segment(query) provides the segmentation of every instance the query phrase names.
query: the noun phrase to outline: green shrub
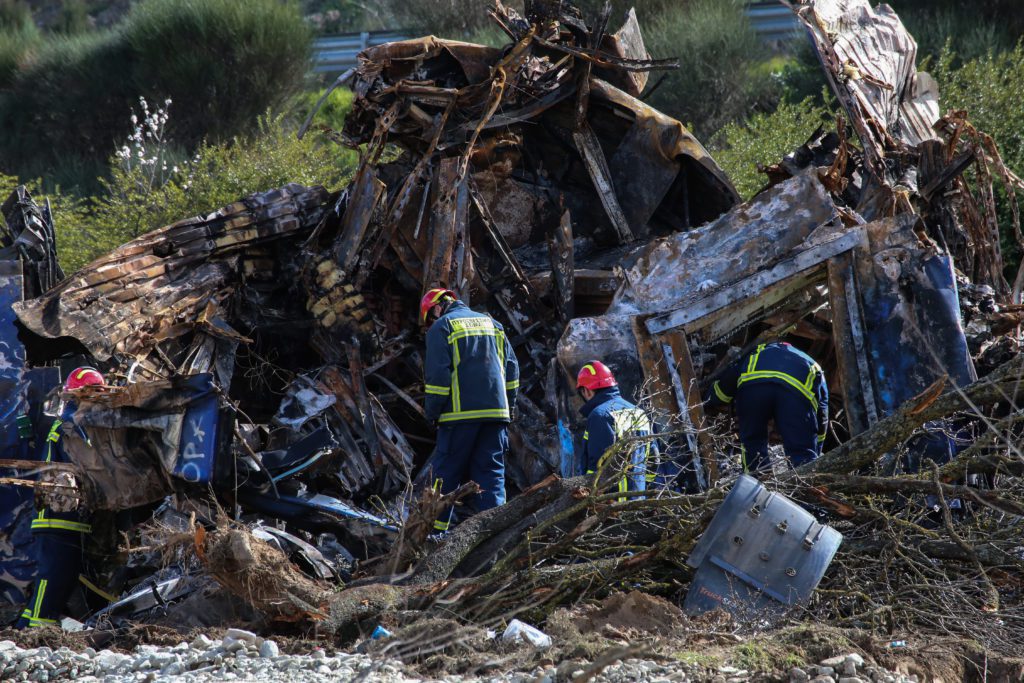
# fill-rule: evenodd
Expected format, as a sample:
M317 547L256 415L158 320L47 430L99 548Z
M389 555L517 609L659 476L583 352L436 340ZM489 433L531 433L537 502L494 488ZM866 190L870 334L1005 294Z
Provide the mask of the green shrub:
M134 7L124 22L123 34L132 56L131 76L136 93L158 100L168 97L181 104L174 120L174 135L182 144L191 145L208 136L218 141L253 128L258 117L269 108L277 109L301 88L308 65L311 36L294 3L274 0L150 0Z
M61 7L59 15L56 22L51 28L55 31L67 34L80 33L90 29L89 13L89 9L85 0L64 0Z
M766 166L777 162L807 140L817 127L833 119L829 109L808 99L796 104L782 102L773 113L757 113L744 123L728 123L712 141L712 148L715 159L727 174L742 197L747 200L766 184L766 177L758 171L758 165Z
M182 219L212 211L253 193L295 182L308 185L322 184L332 190L340 188L350 177L357 160L355 152L322 141L312 133L300 141L281 115L261 117L257 130L253 134L236 137L227 143L202 144L193 158L175 163L173 149L160 131L152 137L145 136L145 118L141 142L129 139L111 160L110 178L103 180L104 191L101 195L81 201L67 195L55 197L59 257L66 272L74 271L93 259L146 232ZM153 139L163 139L163 144L152 143Z
M22 67L14 78L9 89L0 94L0 129L11 133L0 137L0 167L24 177L44 176L53 183L67 186L73 177L94 178L103 169L114 139L122 134L125 113L132 104L134 92L125 74L131 63L131 54L117 32L105 31L71 36L52 36L40 45L33 59Z
M180 103L174 122L174 139L190 149L206 138L219 142L254 129L260 113L282 108L301 87L306 74L310 35L294 3L271 0L147 0L133 7L122 25L112 29L69 36L53 35L39 47L33 59L23 64L0 99L0 167L24 177L44 176L49 183L96 192L90 181L103 172L113 142L124 134L124 115L143 96L158 102L168 97Z
M939 83L940 102L943 112L959 109L966 110L969 120L978 130L988 134L993 138L1006 165L1018 176L1024 176L1024 66L1024 43L1020 43L1015 49L1000 54L988 55L969 61L958 67L956 54L947 48L931 71ZM1020 256L1013 233L1011 211L1005 188L1000 185L998 174L993 173L997 183L997 208L1004 255L1007 262L1007 277L1012 282ZM1024 193L1018 192L1018 200L1024 200Z
M343 127L345 118L351 108L354 98L354 93L346 88L340 87L333 90L317 111L313 121L313 131L317 125L323 125L336 131L340 131ZM318 90L306 92L301 95L295 108L295 115L301 121L305 121L310 112L320 99L326 89L322 88Z
M938 81L942 110L965 109L975 127L995 138L1005 162L1018 174L1024 174L1024 86L1024 42L1012 50L994 55L988 55L971 60L959 67L955 66L956 54L947 49L931 71Z
M678 70L670 71L648 100L652 105L692 127L698 137L707 138L727 123L742 120L755 111L772 108L777 98L777 86L772 76L759 68L767 53L743 12L743 3L733 0L694 0L688 3L671 6L642 24L648 51L654 57L677 57L681 66ZM662 77L656 74L651 79L652 84Z

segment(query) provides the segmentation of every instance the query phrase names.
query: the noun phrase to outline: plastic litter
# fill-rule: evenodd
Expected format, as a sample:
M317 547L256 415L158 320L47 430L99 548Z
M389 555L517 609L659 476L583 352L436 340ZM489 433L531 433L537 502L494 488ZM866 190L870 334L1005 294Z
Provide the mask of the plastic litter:
M509 623L502 636L502 640L509 642L524 640L535 647L541 649L552 646L552 639L546 634L538 629L523 622L517 619L513 619Z

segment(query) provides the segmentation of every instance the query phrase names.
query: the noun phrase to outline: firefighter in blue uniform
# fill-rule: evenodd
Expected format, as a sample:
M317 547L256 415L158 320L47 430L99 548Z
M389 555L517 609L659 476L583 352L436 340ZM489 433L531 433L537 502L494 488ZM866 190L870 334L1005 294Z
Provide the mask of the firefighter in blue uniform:
M504 458L508 448L508 425L511 421L519 385L519 369L517 359L501 325L485 314L474 312L447 289L430 289L421 300L420 323L427 326L425 370L425 411L427 418L438 425L436 447L427 465L435 489L447 494L468 480L480 485L481 492L468 501L469 507L478 512L505 504ZM445 532L451 527L453 510L449 508L434 524L436 531Z
M645 411L623 398L611 370L601 362L595 360L584 364L577 375L577 390L585 401L579 412L586 418L586 429L583 436L585 472L589 474L601 470L607 466L607 458L616 451L611 447L621 439L633 437L645 437L653 434L652 423ZM654 482L657 475L657 447L653 439L639 439L628 454L628 462L624 462L622 467L624 476L617 480L618 491L645 491Z
M785 342L775 342L761 345L729 366L720 378L714 382L707 398L710 406L735 403L744 472L755 472L769 467L768 448L768 423L772 419L783 441L785 453L794 467L810 462L820 455L828 423L828 389L822 369L811 357Z
M80 583L103 600L108 601L114 599L82 575L83 556L82 549L84 535L92 532L91 523L76 511L58 512L44 506L31 523L37 556L37 576L31 597L17 624L17 628L22 628L57 624L76 585ZM65 429L79 429L70 421L76 406L68 400L59 418L55 420L48 433L41 459L45 462L70 462L60 442ZM94 368L83 367L75 369L68 377L63 388L68 392L90 385L104 385L104 377Z

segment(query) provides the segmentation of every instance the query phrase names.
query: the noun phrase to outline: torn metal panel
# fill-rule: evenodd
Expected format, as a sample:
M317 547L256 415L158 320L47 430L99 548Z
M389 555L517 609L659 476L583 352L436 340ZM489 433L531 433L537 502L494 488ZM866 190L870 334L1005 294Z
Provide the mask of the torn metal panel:
M948 376L956 386L964 386L977 379L962 327L957 289L950 258L921 243L915 231L917 216L905 215L865 226L868 237L868 250L858 250L855 262L856 282L862 301L865 345L875 385L875 395L881 414L890 415L906 401L919 394L941 376Z
M430 249L424 264L423 282L425 286L445 286L461 292L464 288L462 281L455 274L459 264L455 257L456 250L460 244L464 245L467 238L468 190L466 179L460 173L461 159L449 158L441 161L435 184L429 239Z
M230 414L223 411L210 374L204 374L118 387L88 387L75 394L78 405L73 421L81 430L62 427L64 447L70 459L81 471L86 481L85 492L91 508L107 510L122 510L160 500L175 489L171 476L187 482L212 482L219 455L224 452L232 436L227 424Z
M99 258L40 297L14 306L20 323L36 335L50 340L68 336L82 343L97 360L108 360L115 354L135 354L151 348L151 339L179 336L191 330L190 324L210 301L227 295L239 281L237 256L246 246L306 234L321 220L328 193L322 188L309 188L293 184L278 189L260 193L205 216L185 220L144 235Z
M711 294L691 300L685 306L674 311L647 319L646 327L653 334L660 334L676 328L684 327L691 332L717 325L708 336L711 342L740 327L749 320L758 318L779 303L800 291L825 280L825 268L827 260L852 249L861 243L864 237L860 229L829 234L830 239L824 239L815 247L810 239L803 246L807 247L777 263L737 282L715 290Z
M804 0L798 7L797 13L806 26L833 90L850 118L862 141L869 169L879 178L885 177L886 151L904 145L913 146L937 137L932 127L939 117L938 97L934 79L916 71L917 45L891 7L883 4L874 9L867 0Z
M57 261L55 230L49 200L45 202L43 207L38 206L25 186L19 184L0 207L0 214L3 218L0 222L0 259L20 260L25 270L25 298L33 298L40 295L65 277Z
M649 60L651 57L646 48L634 8L629 8L624 22L617 32L604 36L602 47L608 52L626 60L640 61ZM597 73L634 97L639 97L648 83L649 72L644 70L631 71L604 69L598 67Z
M847 426L851 434L858 434L873 426L882 416L875 395L874 384L865 347L864 314L853 262L854 255L848 252L830 260L828 266L828 286L839 381L842 390L847 419Z
M634 266L626 272L626 282L609 308L609 314L615 315L663 312L677 309L691 302L703 292L736 282L799 250L814 230L838 219L837 208L814 172L792 178L779 184L700 229L653 241L639 253Z

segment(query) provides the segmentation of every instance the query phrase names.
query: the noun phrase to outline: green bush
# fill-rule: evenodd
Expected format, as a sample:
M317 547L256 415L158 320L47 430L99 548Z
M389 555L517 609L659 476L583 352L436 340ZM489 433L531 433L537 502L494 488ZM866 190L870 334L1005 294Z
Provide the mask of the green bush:
M6 87L12 80L19 67L30 53L41 42L41 34L32 20L31 13L24 5L6 2L0 4L0 88Z
M312 131L319 125L323 125L335 131L341 131L346 117L353 104L354 93L346 88L339 87L333 90L317 111L313 121ZM326 89L321 89L304 93L300 97L295 108L295 116L303 122L323 95Z
M81 201L67 195L55 197L55 209L60 261L67 272L74 271L93 259L146 232L182 219L212 211L248 195L293 182L309 185L322 184L332 190L340 188L349 179L357 161L355 152L324 142L312 133L300 141L281 115L261 117L257 130L253 134L236 137L227 143L202 144L193 158L175 164L173 149L164 138L163 145L151 142L164 134L154 130L154 137L145 136L146 124L143 118L141 142L130 139L111 160L110 178L103 180L104 191L101 195Z
M301 89L308 65L311 36L294 3L274 0L150 0L134 7L126 19L123 29L124 40L130 49L132 62L131 76L137 93L158 100L169 97L180 104L174 122L174 135L182 144L191 145L208 136L218 141L253 128L258 117L269 108L277 109Z
M931 71L939 83L940 103L943 111L962 109L967 111L969 118L976 128L991 135L995 140L1005 161L1018 174L1024 174L1024 42L1012 50L994 55L988 55L971 60L959 67L955 66L957 60L954 52L946 50Z
M771 109L777 99L777 84L771 75L759 67L766 57L765 49L743 12L743 3L733 0L694 0L688 3L671 6L642 24L648 51L654 57L677 57L681 66L678 70L667 72L665 79L648 100L652 105L692 127L699 138L708 138L727 123L742 120L757 110ZM654 74L651 83L662 77Z
M275 0L147 0L133 7L122 25L112 29L69 36L53 35L39 47L33 59L24 63L0 97L0 167L24 177L44 176L48 183L94 191L98 188L89 182L104 170L106 158L116 139L124 135L124 115L143 96L158 102L168 97L180 104L174 122L173 136L183 147L192 148L206 138L219 142L254 129L261 112L281 109L302 86L308 60L310 35L294 3Z
M8 90L0 94L0 128L11 133L0 137L0 167L23 177L45 176L52 183L67 186L75 183L80 178L94 178L103 169L114 139L122 133L125 113L132 104L134 92L124 74L132 57L117 32L106 31L68 36L52 36L41 44L32 59L15 76Z
M956 54L947 48L931 71L939 83L940 102L943 112L960 109L966 111L971 122L978 130L988 134L993 138L1006 165L1018 176L1024 176L1024 74L1024 42L1012 50L971 60L958 67ZM998 174L993 173L997 183L997 206L1004 256L1007 262L1007 276L1012 282L1020 256L1013 233L1011 211L1005 188L1000 185ZM1024 193L1018 192L1018 199L1024 203Z
M816 103L810 98L795 104L782 102L773 113L757 113L744 123L728 123L712 141L712 151L716 160L726 173L743 199L748 199L767 183L765 176L758 171L758 165L766 166L777 162L807 140L817 127L832 120L833 116L828 107Z

